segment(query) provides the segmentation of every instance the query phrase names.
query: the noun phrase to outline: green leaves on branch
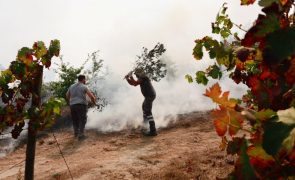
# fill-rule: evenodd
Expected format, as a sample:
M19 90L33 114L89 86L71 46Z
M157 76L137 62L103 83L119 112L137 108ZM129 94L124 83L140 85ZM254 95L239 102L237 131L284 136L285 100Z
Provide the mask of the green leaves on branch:
M193 51L193 56L194 54L195 59L199 60L203 58L203 47L209 53L209 57L212 59L215 59L215 57L218 64L218 65L222 65L226 67L227 69L231 69L233 64L233 52L232 48L227 46L222 42L218 42L218 41L213 39L210 37L207 36L202 39L199 39L195 41L196 43L196 45Z
M51 64L51 60L53 56L58 56L60 49L60 44L59 40L52 40L48 49L42 41L35 42L32 47L33 48L25 47L21 48L18 52L15 61L12 61L8 70L1 71L0 78L0 95L4 106L1 110L0 115L0 132L9 127L13 127L12 134L13 138L17 138L21 132L24 125L25 124L24 119L30 119L30 123L34 123L34 126L36 131L41 129L45 119L52 119L58 113L58 109L59 103L56 101L54 101L55 105L52 111L47 111L46 116L41 116L44 106L27 108L26 105L31 99L34 95L35 99L41 99L41 97L36 97L36 88L32 88L36 85L36 80L42 74L43 66L49 68Z
M143 50L141 55L136 57L138 57L138 58L135 63L135 67L132 69L134 70L138 68L143 69L145 73L150 79L158 82L159 81L166 76L167 72L167 68L166 64L163 60L163 56L166 51L166 50L163 44L159 43L157 43L155 47L149 51L147 48L143 47Z
M197 71L195 77L195 81L199 84L207 85L209 80L208 77L210 77L214 79L220 79L222 77L222 73L220 69L220 67L215 64L216 65L209 66L206 71L207 72L201 71ZM186 75L185 78L189 83L192 83L193 81L193 79L191 75Z
M90 89L95 93L96 84L99 79L103 78L103 60L99 58L99 51L97 50L88 55L87 59L86 59L82 65L78 67L74 67L69 63L65 63L62 56L60 59L59 63L57 63L58 67L55 71L58 75L59 76L59 80L58 81L54 81L44 85L43 90L44 92L49 91L51 91L47 93L53 93L54 96L61 98L65 98L66 92L67 92L69 87L76 82L77 82L77 78L79 74L84 74L86 77L87 81L87 85L90 85ZM87 66L90 65L89 67Z
M201 60L203 57L203 41L201 40L196 40L195 42L196 44L193 50L193 55L196 60Z
M206 71L208 75L209 76L213 78L214 79L221 79L222 75L222 73L220 69L220 67L215 64L216 65L210 66L208 67Z
M46 48L44 43L41 41L37 41L39 42L35 42L33 46L33 50L34 49L36 53L35 54L37 59L39 59L47 53L47 48Z
M216 20L215 22L211 24L212 28L212 33L219 34L223 37L221 38L228 38L231 34L232 36L231 29L233 26L233 25L232 21L231 21L226 13L227 8L226 3L224 3L221 10L217 15Z
M196 82L200 84L207 85L208 81L207 76L206 78L205 72L202 71L198 71L196 74Z

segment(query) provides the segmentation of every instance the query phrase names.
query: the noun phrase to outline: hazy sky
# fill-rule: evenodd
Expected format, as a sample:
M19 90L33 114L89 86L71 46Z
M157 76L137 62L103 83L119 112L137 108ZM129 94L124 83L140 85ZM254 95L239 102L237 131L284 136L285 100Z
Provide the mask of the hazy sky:
M0 65L7 67L10 61L14 60L18 49L24 46L31 46L34 41L41 40L48 45L51 39L59 39L61 42L61 54L64 55L64 60L75 66L80 65L86 59L87 54L99 49L101 58L109 65L111 70L121 75L128 72L132 66L132 63L140 53L143 46L151 48L158 42L164 43L167 48L167 56L179 64L190 66L197 66L194 62L191 54L195 39L200 38L211 33L211 24L222 4L227 1L229 8L228 13L234 22L248 26L251 24L257 15L259 8L256 6L240 7L240 0L209 0L205 1L195 0L45 0L0 0L0 20L1 24L0 33ZM47 71L45 74L47 80L51 80L55 77L50 74L50 77Z

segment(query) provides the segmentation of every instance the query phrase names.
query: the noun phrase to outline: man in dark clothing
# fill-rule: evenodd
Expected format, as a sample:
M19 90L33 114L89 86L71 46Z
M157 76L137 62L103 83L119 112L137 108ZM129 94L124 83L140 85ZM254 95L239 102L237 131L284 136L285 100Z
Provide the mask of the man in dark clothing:
M73 122L74 134L76 138L77 136L79 140L81 140L85 138L84 134L84 130L87 119L87 107L88 103L86 99L86 94L89 96L93 104L97 103L96 102L96 98L95 97L88 88L85 84L86 83L86 79L84 75L79 75L78 78L78 82L70 86L69 90L67 91L66 96L69 101L71 111L71 115Z
M128 83L131 85L135 86L140 85L141 91L144 97L144 100L142 106L144 123L146 123L148 122L150 126L150 132L145 135L152 136L156 136L157 134L156 130L155 123L152 113L152 108L153 102L156 97L156 93L151 83L151 80L147 77L142 69L136 69L134 73L136 76L138 80L134 80L133 76L131 75L126 75L125 77Z

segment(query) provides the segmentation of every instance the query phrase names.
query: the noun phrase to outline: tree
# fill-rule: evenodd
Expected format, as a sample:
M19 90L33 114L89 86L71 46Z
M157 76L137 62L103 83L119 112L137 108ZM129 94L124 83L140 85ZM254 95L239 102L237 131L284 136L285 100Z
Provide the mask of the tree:
M159 81L164 77L166 76L167 72L167 70L166 65L162 59L161 59L166 50L164 47L164 45L160 43L157 43L155 47L151 50L149 51L147 48L143 47L142 54L136 57L139 58L135 61L135 65L133 69L130 73L134 72L137 68L143 69L146 75L150 78L155 81Z
M194 79L198 83L206 85L210 79L220 79L227 71L228 76L238 84L242 83L248 86L248 93L244 95L242 99L229 99L229 92L222 92L218 83L207 89L204 95L210 98L218 104L218 108L214 109L211 114L214 120L214 125L217 133L222 139L221 148L227 151L228 154L237 155L234 172L228 176L240 179L287 179L295 176L295 108L295 88L294 84L295 80L295 37L294 14L289 12L294 6L294 0L260 0L259 4L262 8L263 14L259 14L257 20L249 30L245 30L231 21L226 13L227 8L225 3L212 26L212 32L221 36L222 41L216 40L208 36L195 40L196 44L193 53L195 59L199 60L203 58L203 50L208 51L210 58L215 60L215 64L210 66L204 71L197 71L195 78L190 75L186 75L186 79L191 83ZM237 33L232 32L234 26L245 32L244 38L240 38ZM256 0L241 0L241 5L248 5L253 4ZM233 41L228 40L233 37Z
M62 99L51 98L46 102L41 103L41 95L40 93L42 84L43 70L44 67L49 68L51 64L51 60L53 56L58 56L60 49L60 42L57 40L52 40L48 49L42 41L35 42L32 48L24 47L19 50L16 59L12 61L8 69L1 71L0 78L0 92L1 98L4 104L4 107L0 107L0 133L8 127L13 127L12 132L11 130L12 137L16 139L20 134L25 124L25 120L28 120L28 140L26 154L25 179L33 179L34 171L34 163L36 140L36 135L38 131L50 126L54 120L60 113L60 107L63 103ZM30 107L26 106L30 104L32 105Z
M60 63L56 65L58 65L58 67L55 71L58 75L60 80L52 82L49 83L49 87L52 92L54 96L58 97L65 98L65 95L69 87L77 81L77 76L80 74L85 74L86 77L88 82L86 83L91 83L95 84L100 77L101 79L104 74L102 74L103 61L102 59L98 60L98 55L99 51L94 51L96 52L91 53L80 67L76 68L67 63L64 62L62 56L60 59ZM91 66L87 69L86 65L91 59Z
M57 63L58 67L55 71L58 75L60 80L56 81L50 82L51 83L44 85L48 87L49 91L50 92L46 92L50 94L52 93L53 96L61 98L65 98L66 93L71 85L75 83L77 80L77 76L80 74L84 74L86 77L87 81L87 85L89 85L90 89L95 95L95 96L100 98L97 99L97 108L101 111L103 107L105 107L108 103L104 98L99 96L98 92L96 91L97 83L99 80L103 79L104 76L108 73L104 71L103 66L103 60L99 58L99 51L95 51L90 54L89 54L87 58L80 67L76 68L67 63L64 62L62 57L60 57L60 63ZM47 89L44 86L43 90ZM88 66L88 65L90 61L90 66Z

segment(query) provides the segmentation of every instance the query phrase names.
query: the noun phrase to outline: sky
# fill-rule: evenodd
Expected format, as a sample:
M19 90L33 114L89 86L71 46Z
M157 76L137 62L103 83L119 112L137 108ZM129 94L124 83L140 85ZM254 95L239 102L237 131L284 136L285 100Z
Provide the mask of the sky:
M137 123L141 121L141 108L142 96L138 88L129 87L122 79L132 68L137 55L141 54L142 47L153 48L159 42L164 44L167 50L165 57L175 64L177 71L177 77L173 82L164 80L154 84L157 94L154 108L156 118L161 119L170 114L196 110L204 110L214 106L202 95L206 88L199 85L190 85L184 80L184 75L188 73L192 74L198 70L206 68L211 61L205 58L198 62L193 59L192 52L194 45L194 40L211 34L211 24L214 20L223 3L227 1L229 17L237 24L242 24L245 29L249 28L258 15L260 8L256 5L242 7L239 0L209 0L205 1L195 0L49 0L25 0L0 0L0 68L7 68L10 62L15 59L18 49L25 46L31 47L34 41L44 41L47 46L52 39L59 39L61 43L61 54L65 61L76 67L82 65L89 53L100 50L100 58L104 60L104 64L109 70L111 74L99 87L105 97L112 97L113 106L109 106L105 112L99 114L95 112L89 114L89 126L100 127L102 122L112 130L114 122L109 122L110 117L116 110L117 118L121 118L117 130L129 123L130 117L135 117ZM226 79L221 82L222 87L232 89L233 96L240 96L246 87L235 87L231 81ZM46 70L44 74L46 82L56 80L57 76L51 71ZM131 111L129 106L133 104L135 108ZM59 62L56 57L53 62Z
M135 58L140 52L142 47L152 48L158 42L164 43L167 48L167 55L182 64L187 64L193 62L192 51L195 39L211 34L211 28L210 23L214 21L217 13L223 3L227 1L229 8L228 13L235 23L249 26L258 15L259 7L255 6L247 6L241 7L238 0L209 0L205 1L193 0L77 0L28 0L24 1L20 0L0 0L0 20L1 24L0 33L0 64L5 67L8 67L10 61L14 60L18 49L24 46L31 46L35 41L42 40L48 45L51 39L59 39L61 42L61 53L64 57L65 61L70 63L75 66L79 66L86 59L87 54L100 49L101 58L111 65L116 64L112 68L115 72L128 71ZM47 80L54 80L53 76L46 77Z

